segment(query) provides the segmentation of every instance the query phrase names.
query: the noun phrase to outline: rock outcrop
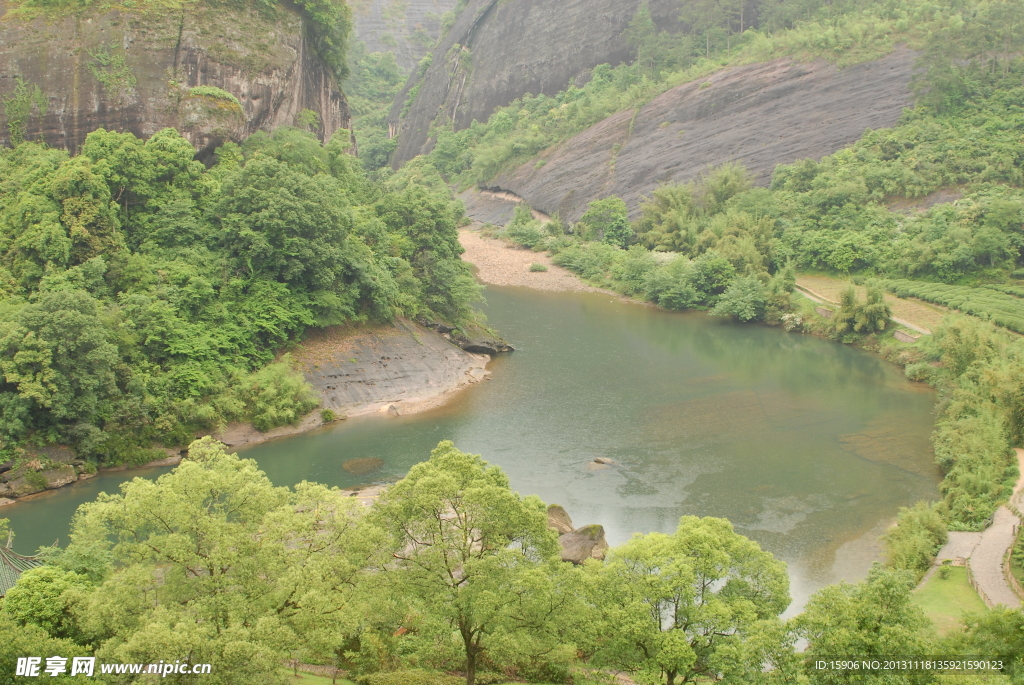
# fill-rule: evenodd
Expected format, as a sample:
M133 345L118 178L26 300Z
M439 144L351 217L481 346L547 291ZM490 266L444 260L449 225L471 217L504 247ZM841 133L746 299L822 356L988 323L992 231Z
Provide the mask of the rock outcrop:
M544 164L531 161L494 179L489 188L514 193L535 209L571 221L579 218L589 201L614 194L624 198L635 219L641 197L662 183L691 181L710 167L733 161L742 163L762 186L767 184L776 165L806 158L821 158L855 142L868 129L886 128L896 124L904 108L912 104L910 84L916 53L901 48L881 59L839 70L822 60L808 64L786 59L727 69L700 80L675 87L638 109L618 113L539 155ZM488 206L483 214L496 214Z
M474 120L486 121L496 107L504 106L527 93L553 95L574 82L584 83L594 66L605 63L616 65L633 57L625 31L643 0L562 0L558 2L537 2L533 0L471 0L433 51L433 61L422 78L415 73L396 99L388 118L389 128L400 136L392 161L395 168L432 147L428 128L439 116L453 122L457 130L467 127ZM678 26L679 5L673 0L648 0L652 17L663 30Z
M398 416L409 413L447 393L485 378L490 373L484 369L490 357L465 351L436 331L407 320L398 320L395 325L352 330L339 328L311 334L295 355L308 381L321 396L323 409L329 409L339 416L379 411Z
M407 73L412 71L436 41L440 34L442 16L456 7L456 0L370 0L366 2L350 2L354 15L354 32L357 38L365 43L368 52L391 52L395 54L397 64Z
M556 531L560 535L572 532L574 529L570 516L562 506L555 504L550 504L547 509L547 515L548 527Z
M553 503L547 507L547 516L548 528L555 530L559 535L559 542L561 549L560 557L562 561L579 565L585 563L589 559L603 560L609 547L605 537L603 526L595 524L574 528L570 516L562 506Z
M3 472L0 476L0 498L21 497L48 489L52 489L63 486L78 480L84 463L70 447L54 444L39 448L29 448L16 459L1 465Z
M317 136L326 141L338 128L349 128L349 109L330 69L314 51L299 13L279 7L271 17L206 5L190 5L187 10L151 10L134 14L116 10L25 20L9 14L6 0L0 2L0 57L0 94L7 104L0 116L0 142L10 142L12 118L25 139L37 140L76 153L88 133L97 128L130 132L144 138L165 127L176 127L203 154L226 139L238 140L256 131L296 124L304 109L318 114Z
M603 560L609 547L605 537L603 526L596 524L592 524L558 536L561 547L561 560L579 565L584 563L589 559Z

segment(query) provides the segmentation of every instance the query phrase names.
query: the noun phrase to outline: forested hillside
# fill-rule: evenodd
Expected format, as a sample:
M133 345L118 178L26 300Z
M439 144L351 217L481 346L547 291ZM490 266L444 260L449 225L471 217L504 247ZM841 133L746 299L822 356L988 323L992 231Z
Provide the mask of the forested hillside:
M460 255L455 229L462 212L430 166L412 165L383 184L369 181L348 148L345 130L323 147L309 132L283 128L218 148L217 163L208 169L194 159L195 149L174 130L164 130L143 142L130 133L93 132L77 157L31 142L0 152L0 223L3 300L0 364L4 374L0 420L4 452L9 458L28 442L67 442L96 463L136 463L154 458L144 449L155 445L185 446L195 433L235 420L248 420L261 430L293 421L317 405L304 382L277 354L308 327L422 315L459 324L472 316L468 305L478 292Z

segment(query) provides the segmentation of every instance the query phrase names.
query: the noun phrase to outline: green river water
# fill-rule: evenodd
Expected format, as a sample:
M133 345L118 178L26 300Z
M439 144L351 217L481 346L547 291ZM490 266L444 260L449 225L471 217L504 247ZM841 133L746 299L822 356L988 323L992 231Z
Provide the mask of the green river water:
M906 381L899 369L864 351L776 328L738 324L699 313L670 313L592 293L554 293L491 287L486 289L488 321L518 349L491 362L492 380L471 386L442 408L411 416L367 416L245 449L276 484L289 485L305 479L341 486L397 478L445 438L505 469L515 489L566 507L576 525L601 523L612 546L625 541L633 532L672 531L681 515L721 516L789 564L795 610L815 590L837 580L862 578L880 553L878 538L900 507L937 495L938 473L929 444L934 396L926 387ZM71 514L78 505L134 476L153 477L169 469L113 473L0 510L16 530L15 549L24 553L66 537ZM344 460L379 457L384 465L372 474L357 477L340 468ZM612 457L620 465L594 471L587 464L596 456Z

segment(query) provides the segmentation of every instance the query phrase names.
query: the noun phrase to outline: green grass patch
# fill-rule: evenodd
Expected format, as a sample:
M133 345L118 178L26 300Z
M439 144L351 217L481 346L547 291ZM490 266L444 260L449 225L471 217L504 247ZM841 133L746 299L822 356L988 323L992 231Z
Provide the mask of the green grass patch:
M335 681L328 677L299 672L298 676L294 675L293 669L288 668L282 668L281 673L286 676L288 684L301 685L332 685L333 682L339 685L356 685L353 681L346 679L340 677Z
M944 580L937 571L912 593L912 601L925 612L941 635L959 626L962 615L967 612L976 612L985 610L986 606L969 582L966 567L949 567L949 575Z

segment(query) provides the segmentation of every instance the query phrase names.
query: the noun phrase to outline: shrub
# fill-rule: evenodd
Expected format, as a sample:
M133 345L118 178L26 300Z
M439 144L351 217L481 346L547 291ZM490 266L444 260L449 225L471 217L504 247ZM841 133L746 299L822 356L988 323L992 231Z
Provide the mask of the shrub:
M43 474L37 471L29 470L24 477L26 483L35 489L46 489L47 481Z
M606 198L589 202L587 210L581 217L579 223L585 227L585 236L589 239L599 240L608 244L620 247L624 247L633 237L633 232L629 224L627 207L624 201L616 196L611 196Z
M886 533L883 539L886 546L889 565L895 568L913 571L919 580L931 565L935 555L948 538L946 525L934 506L922 501L909 508L901 508L897 520L897 525Z
M548 271L548 267L541 263L532 263L529 267L529 272L544 272Z
M188 92L188 98L203 98L217 103L218 106L239 111L243 110L240 102L236 96L218 87L206 85L192 87Z
M335 412L330 409L323 409L320 414L322 419L323 423L328 423L333 422L336 418Z
M530 210L522 205L517 205L515 209L515 216L506 228L506 236L517 244L530 248L534 248L545 238L545 234L541 229L540 222L533 219Z
M927 382L933 377L934 368L929 364L925 362L916 362L906 366L904 371L906 376L909 380L920 382Z
M763 319L767 303L767 295L765 287L756 276L744 276L734 279L721 297L711 313L718 316L733 316L743 322Z
M248 418L257 430L264 432L278 426L293 423L318 405L319 399L302 376L291 368L291 358L286 354L281 360L250 375L241 391L246 406Z

